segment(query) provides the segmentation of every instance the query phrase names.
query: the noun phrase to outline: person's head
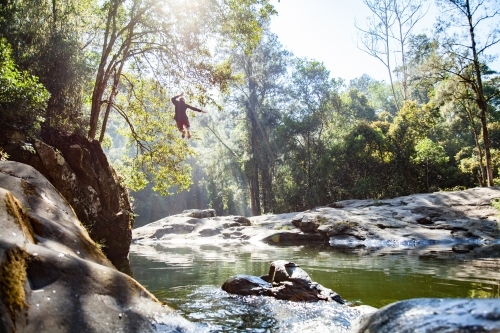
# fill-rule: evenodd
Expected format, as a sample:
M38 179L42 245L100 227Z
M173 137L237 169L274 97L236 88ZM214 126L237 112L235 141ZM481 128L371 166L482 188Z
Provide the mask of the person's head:
M184 97L180 97L180 101L184 101L183 102L185 101Z

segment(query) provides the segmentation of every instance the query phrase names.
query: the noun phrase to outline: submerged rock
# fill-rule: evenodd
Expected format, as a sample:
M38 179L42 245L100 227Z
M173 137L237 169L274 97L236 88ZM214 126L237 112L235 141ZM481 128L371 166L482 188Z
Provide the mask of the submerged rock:
M312 281L308 274L293 262L283 260L279 260L271 263L269 274L261 277L246 275L238 275L231 277L224 282L222 289L229 293L245 296L253 295L258 296L269 296L277 299L301 302L334 301L341 304L345 304L345 301L335 292L317 283Z
M390 304L373 313L360 317L351 327L350 333L374 332L381 333L390 333L397 332L402 333L419 332L423 333L446 332L500 332L500 299L411 299Z
M0 332L55 332L199 332L200 328L178 315L170 308L162 304L142 286L129 276L117 270L90 237L72 208L48 180L30 166L14 162L0 162Z

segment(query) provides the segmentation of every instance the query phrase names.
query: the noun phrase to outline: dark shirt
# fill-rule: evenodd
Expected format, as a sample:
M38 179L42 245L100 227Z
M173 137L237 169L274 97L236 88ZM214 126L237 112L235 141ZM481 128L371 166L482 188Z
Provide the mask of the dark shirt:
M188 108L194 111L201 112L202 112L202 110L187 104L183 101L176 99L180 96L176 96L171 99L172 102L175 106L175 114L174 119L177 121L182 121L187 119L187 116L186 111Z

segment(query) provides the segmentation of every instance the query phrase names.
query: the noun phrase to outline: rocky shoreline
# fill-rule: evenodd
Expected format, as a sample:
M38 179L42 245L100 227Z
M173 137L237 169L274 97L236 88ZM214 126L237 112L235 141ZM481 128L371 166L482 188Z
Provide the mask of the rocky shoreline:
M414 247L440 244L455 245L465 244L486 245L499 242L500 237L499 224L499 211L491 204L500 197L500 187L476 188L463 191L418 194L386 200L356 200L340 201L324 207L320 207L303 212L259 216L248 218L241 216L227 216L217 217L212 210L190 210L178 215L170 216L133 230L132 241L136 243L163 242L181 242L213 243L238 242L278 244L295 244L328 243L333 246L363 247L372 248L403 247Z

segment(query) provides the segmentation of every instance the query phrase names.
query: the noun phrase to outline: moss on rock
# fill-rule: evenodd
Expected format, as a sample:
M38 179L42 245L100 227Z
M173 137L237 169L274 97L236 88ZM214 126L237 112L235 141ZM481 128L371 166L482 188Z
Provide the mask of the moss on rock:
M30 256L23 249L14 247L6 250L0 266L0 295L2 302L7 309L14 324L19 313L19 312L28 307L24 286L27 279L27 275L26 271L27 267L27 262ZM15 331L14 326L12 331Z
M14 218L14 222L17 223L27 239L31 242L36 244L33 228L29 217L26 213L20 202L10 193L6 193L5 199L5 203L7 211Z

